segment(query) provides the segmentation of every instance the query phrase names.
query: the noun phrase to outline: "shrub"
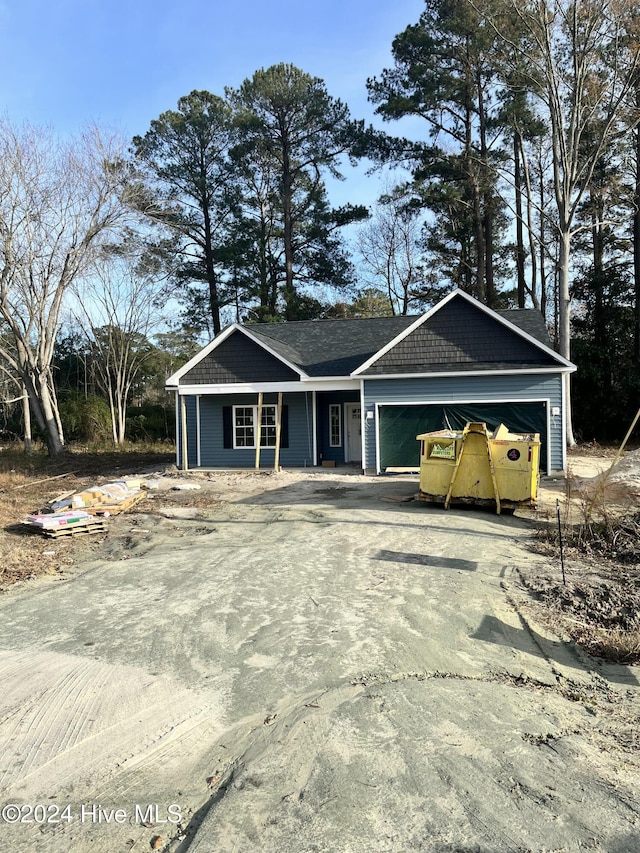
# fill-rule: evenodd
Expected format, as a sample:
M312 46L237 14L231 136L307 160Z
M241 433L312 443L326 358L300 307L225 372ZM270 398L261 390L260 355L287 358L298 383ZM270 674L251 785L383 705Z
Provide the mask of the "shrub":
M127 412L126 434L128 439L135 442L140 441L161 441L174 438L175 432L175 418L173 407L165 407L164 405L147 403L139 407L128 407Z
M102 398L95 396L67 395L60 402L60 415L66 440L87 442L94 441L103 441L110 438L112 434L110 411L107 402Z

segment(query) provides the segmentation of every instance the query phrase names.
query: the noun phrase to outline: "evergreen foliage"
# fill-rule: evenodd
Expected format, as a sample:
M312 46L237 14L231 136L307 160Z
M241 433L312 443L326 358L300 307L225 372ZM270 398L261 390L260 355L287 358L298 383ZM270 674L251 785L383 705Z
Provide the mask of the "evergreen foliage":
M640 365L634 356L634 328L633 287L628 268L613 266L605 269L597 279L591 270L576 286L575 296L580 300L581 311L573 320L573 356L578 369L574 377L574 415L579 438L584 441L612 442L622 440L640 404Z
M107 401L102 397L94 395L86 397L76 393L68 393L62 395L60 402L60 413L67 439L72 441L85 443L107 441L111 434L111 424L110 411Z
M0 292L0 376L5 400L1 421L9 431L21 420L21 388L27 387L37 427L54 453L61 450L65 436L82 442L101 438L111 401L111 430L116 396L120 412L119 437L143 440L173 435L173 402L164 395L164 380L230 321L271 322L329 317L358 317L413 313L429 307L456 284L492 308L531 306L543 314L558 350L579 366L572 383L577 433L584 439L611 440L623 434L640 401L640 16L632 0L523 0L425 0L422 15L392 39L392 64L366 83L369 97L389 129L406 116L423 121L423 138L411 140L376 131L351 117L348 105L330 95L323 81L286 62L258 70L237 87L218 95L195 89L154 120L145 134L134 137L127 160L95 132L69 163L68 153L53 145L48 174L44 146L52 139L29 128L23 135L3 121L0 226L5 263ZM74 289L80 307L95 305L107 291L96 271L98 262L122 264L124 305L171 304L173 319L160 333L136 313L115 312L80 329L60 328L64 298L78 280L101 282L91 299ZM360 203L332 206L328 179L341 179L344 162L366 158L375 165L399 169L403 173L371 213ZM344 233L358 234L359 263L355 264ZM88 201L99 202L99 230L94 234ZM121 370L114 359L123 355L135 357L135 369ZM61 209L71 214L56 233Z

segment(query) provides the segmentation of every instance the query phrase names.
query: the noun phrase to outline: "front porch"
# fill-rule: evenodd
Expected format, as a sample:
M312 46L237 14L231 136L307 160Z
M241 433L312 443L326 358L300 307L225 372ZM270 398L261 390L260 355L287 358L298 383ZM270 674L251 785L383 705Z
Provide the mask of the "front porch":
M177 457L176 464L184 470L272 470L283 466L288 469L318 467L332 463L362 469L363 452L361 407L359 390L268 391L251 393L227 393L186 394L178 396Z

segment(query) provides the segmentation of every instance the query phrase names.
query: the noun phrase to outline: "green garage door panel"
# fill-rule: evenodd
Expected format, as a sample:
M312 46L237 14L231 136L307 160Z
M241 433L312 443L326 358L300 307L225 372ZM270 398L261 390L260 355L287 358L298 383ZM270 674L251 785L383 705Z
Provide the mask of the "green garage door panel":
M472 421L485 422L490 430L503 423L512 431L519 433L539 433L541 438L540 467L546 468L547 411L545 402L520 402L516 403L479 403L436 405L380 405L379 412L380 467L382 471L390 467L419 467L419 446L415 436L421 433L445 429L462 429L466 423Z

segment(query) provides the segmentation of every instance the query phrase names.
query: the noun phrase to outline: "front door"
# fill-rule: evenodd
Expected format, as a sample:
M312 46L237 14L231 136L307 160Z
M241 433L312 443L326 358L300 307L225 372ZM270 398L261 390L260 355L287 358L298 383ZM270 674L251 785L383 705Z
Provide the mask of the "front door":
M346 443L346 457L345 461L351 463L362 463L362 454L361 431L362 426L361 411L361 404L350 404L345 405L346 425L347 438Z

